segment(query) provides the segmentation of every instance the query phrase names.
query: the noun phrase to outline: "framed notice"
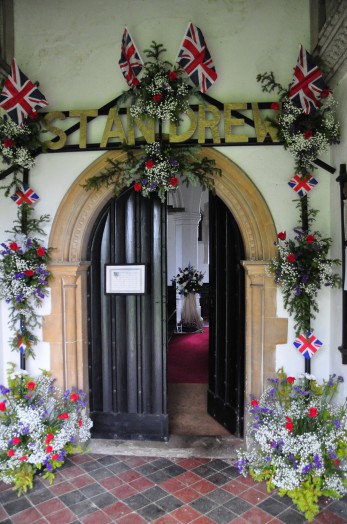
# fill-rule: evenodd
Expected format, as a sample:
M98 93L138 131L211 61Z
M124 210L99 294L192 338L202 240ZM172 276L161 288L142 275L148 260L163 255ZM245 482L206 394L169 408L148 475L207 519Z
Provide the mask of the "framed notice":
M105 265L105 294L117 294L128 295L135 294L145 294L146 290L146 265L144 264L137 265L133 264L128 264L124 265Z

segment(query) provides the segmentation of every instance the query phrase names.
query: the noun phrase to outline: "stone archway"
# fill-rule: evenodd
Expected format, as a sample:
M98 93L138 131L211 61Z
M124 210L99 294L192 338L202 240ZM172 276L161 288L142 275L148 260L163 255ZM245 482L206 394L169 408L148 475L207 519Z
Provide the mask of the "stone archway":
M104 168L108 158L121 160L126 153L118 151L105 153L87 168L73 184L60 205L54 220L48 244L55 248L50 266L53 277L51 288L52 306L52 313L43 320L43 338L51 345L51 370L60 385L64 387L76 386L88 390L87 285L87 271L90 264L86 258L88 241L96 217L112 195L109 189L103 188L98 191L86 192L82 186L86 179L97 174ZM214 149L204 148L203 154L214 161L222 172L222 176L216 178L216 192L230 210L238 223L244 242L246 258L243 262L246 275L246 378L246 399L250 393L260 395L267 377L273 375L275 368L275 344L285 343L287 335L287 319L276 318L276 288L272 280L265 275L265 268L269 260L275 253L273 242L277 236L272 217L265 201L253 183L244 172L226 157Z

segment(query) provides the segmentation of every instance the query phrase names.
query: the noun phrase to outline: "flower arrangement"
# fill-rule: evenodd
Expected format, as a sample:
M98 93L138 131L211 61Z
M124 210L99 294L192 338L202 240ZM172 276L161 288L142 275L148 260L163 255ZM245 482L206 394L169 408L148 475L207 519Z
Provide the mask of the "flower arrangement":
M339 123L336 121L335 110L337 103L329 89L323 89L321 93L320 104L316 110L306 114L303 108L295 105L289 98L289 89L283 88L280 84L275 81L274 74L271 72L257 75L257 81L261 83L263 91L270 92L276 89L280 96L280 103L273 103L271 107L277 111L277 118L273 119L269 119L273 127L277 129L279 139L293 156L295 160L295 164L296 172L303 176L307 175L309 171L315 169L314 162L320 154L327 150L330 145L335 144L339 142Z
M18 350L26 356L34 356L33 347L38 341L32 330L41 324L35 308L42 306L42 301L48 293L48 285L50 274L47 268L47 264L50 258L50 250L44 247L42 241L35 237L21 233L21 228L15 226L13 232L13 238L6 242L1 243L0 260L0 298L5 300L10 308L9 326L15 332L10 344L13 350ZM20 223L24 213L29 231L34 229L42 232L38 224L49 219L46 215L37 220L29 218L27 214L33 211L25 204L24 207L19 209Z
M250 444L247 451L239 450L237 464L240 473L245 476L249 473L257 481L266 480L268 492L277 488L281 496L288 495L310 522L319 511L318 501L320 496L324 496L339 499L347 492L347 409L346 402L342 407L331 402L342 378L332 375L328 380L319 385L314 376L305 373L296 378L288 376L280 369L276 379L269 379L271 385L263 392L259 399L253 398L248 407L251 419L248 429Z
M176 123L180 122L180 114L185 113L189 107L188 99L192 93L192 89L182 77L183 70L177 66L173 66L167 61L162 60L160 55L167 50L161 45L153 41L149 49L144 51L147 56L150 60L144 63L144 72L140 81L135 78L133 89L123 94L121 100L130 98L131 103L130 110L131 117L142 117L146 116L162 120L169 120Z
M154 142L143 147L140 155L136 155L132 150L126 148L127 156L124 161L108 160L110 166L101 174L90 178L84 186L86 190L98 189L103 185L107 187L113 186L113 194L117 197L125 188L131 186L136 192L140 192L142 196L147 197L155 193L164 202L168 193L173 191L181 184L189 185L190 183L194 185L200 184L203 189L214 189L214 181L212 175L216 173L221 174L220 170L214 166L214 161L197 155L201 147L183 148L172 148L169 144L161 142Z
M204 274L189 263L184 269L178 268L179 272L176 276L172 278L172 282L175 283L180 294L186 296L190 293L199 293L201 290Z
M0 386L1 399L0 404L0 480L8 484L14 484L14 489L20 494L33 486L33 478L37 471L42 472L43 478L48 478L52 484L55 477L54 471L62 466L68 454L82 451L81 445L89 440L92 421L87 417L86 412L85 394L80 390L73 389L63 392L53 384L54 380L48 373L44 372L36 378L32 378L23 370L15 371L15 365L11 363L8 373L8 387Z
M323 238L317 230L312 234L296 227L294 239L287 239L286 232L279 232L275 244L278 250L277 258L272 259L267 269L268 274L274 277L275 283L280 285L284 299L284 306L290 315L294 315L296 334L305 333L312 330L311 325L311 319L315 318L314 313L319 311L316 298L319 290L324 286L341 287L341 278L333 272L333 266L341 263L336 259L330 259L326 256L333 241L329 238Z

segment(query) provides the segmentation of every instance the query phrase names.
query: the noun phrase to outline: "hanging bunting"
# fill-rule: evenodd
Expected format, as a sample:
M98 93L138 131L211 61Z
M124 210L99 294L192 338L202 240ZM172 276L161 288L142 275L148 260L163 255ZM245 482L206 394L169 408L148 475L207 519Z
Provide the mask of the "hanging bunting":
M318 184L318 181L310 175L305 176L303 177L298 174L295 174L295 175L288 183L289 186L297 193L300 198L304 197L310 190Z
M23 185L22 189L17 189L17 190L15 194L11 196L11 199L20 207L25 203L29 205L35 204L39 199L39 197L31 188L26 185Z
M315 337L309 330L306 337L303 333L297 338L295 340L293 344L306 359L310 360L315 353L321 348L322 342Z

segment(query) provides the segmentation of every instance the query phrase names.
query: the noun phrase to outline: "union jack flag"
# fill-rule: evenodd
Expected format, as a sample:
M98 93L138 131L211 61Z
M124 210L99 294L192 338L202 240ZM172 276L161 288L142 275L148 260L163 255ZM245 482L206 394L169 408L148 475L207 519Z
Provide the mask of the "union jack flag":
M18 67L15 59L12 60L11 73L8 77L0 94L0 106L6 111L9 116L16 124L21 125L25 118L37 110L35 109L49 105L44 96L39 90L36 85L32 83Z
M322 77L322 73L314 63L312 57L301 45L297 62L294 72L294 76L290 88L289 97L296 106L303 108L306 114L308 114L319 106L319 101L323 90L328 88Z
M194 84L199 87L199 89L203 94L216 81L217 75L214 64L208 49L203 35L200 29L191 23L189 23L187 30L177 56L176 60L187 73Z
M310 175L303 177L302 178L299 174L295 174L295 175L288 183L288 184L300 197L301 198L305 196L310 190L318 184L318 181Z
M29 205L35 204L39 199L39 196L29 187L25 185L23 185L22 189L18 189L15 194L11 196L11 199L20 207L25 203Z
M323 343L317 339L309 330L306 338L303 333L297 338L295 340L293 344L307 360L311 359L314 354L319 350Z
M138 52L129 32L125 27L122 39L121 52L121 56L119 61L119 65L123 75L127 83L131 87L135 87L138 83L137 76L141 71L143 67L143 62Z

